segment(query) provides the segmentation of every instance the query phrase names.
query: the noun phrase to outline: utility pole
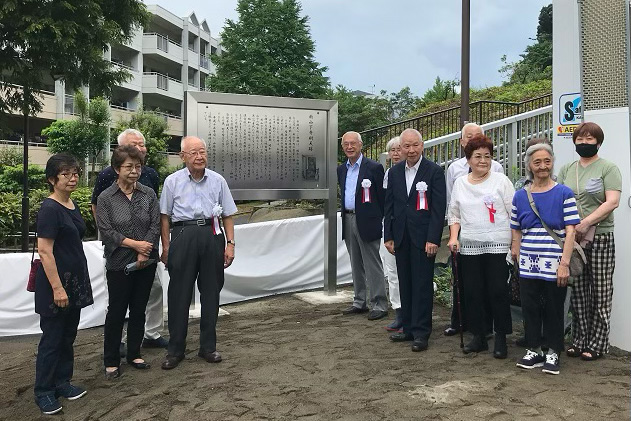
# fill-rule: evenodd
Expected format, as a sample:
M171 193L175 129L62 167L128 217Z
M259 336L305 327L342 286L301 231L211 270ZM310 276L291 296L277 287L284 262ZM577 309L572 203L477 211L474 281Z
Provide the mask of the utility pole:
M469 91L470 81L469 77L470 73L470 0L462 0L462 27L461 50L461 99L460 122L461 127L468 122L470 117L469 112Z
M25 86L23 89L24 100L23 105L23 121L24 125L23 146L23 189L21 214L22 218L21 241L21 252L27 252L29 248L29 208L28 185L28 164L29 130L29 106L26 99L30 93Z

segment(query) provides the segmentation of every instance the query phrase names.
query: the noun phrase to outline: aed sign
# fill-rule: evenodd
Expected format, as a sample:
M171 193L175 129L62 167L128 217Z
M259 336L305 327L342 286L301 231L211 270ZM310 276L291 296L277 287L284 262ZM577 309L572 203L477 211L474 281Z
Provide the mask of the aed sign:
M559 118L561 126L574 126L582 123L582 116L583 118L581 97L580 93L570 93L561 95L559 99Z
M572 137L573 135L574 130L579 126L577 125L559 125L558 127L557 125L557 130L556 134L559 136L564 137Z

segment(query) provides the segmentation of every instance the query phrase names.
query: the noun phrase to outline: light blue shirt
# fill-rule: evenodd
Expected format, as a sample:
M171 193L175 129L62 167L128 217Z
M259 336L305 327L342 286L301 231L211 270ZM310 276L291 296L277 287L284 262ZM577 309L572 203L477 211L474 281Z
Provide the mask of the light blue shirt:
M184 168L168 176L165 180L160 199L160 213L171 216L173 222L201 219L210 219L213 215L212 209L218 204L222 207L222 216L229 216L237 213L237 208L225 179L219 174L206 168L203 178L198 181L194 180L188 168Z
M359 171L363 157L363 154L361 154L355 164L351 165L348 159L346 163L347 171L345 189L345 198L344 209L349 210L355 210L355 196L359 172Z

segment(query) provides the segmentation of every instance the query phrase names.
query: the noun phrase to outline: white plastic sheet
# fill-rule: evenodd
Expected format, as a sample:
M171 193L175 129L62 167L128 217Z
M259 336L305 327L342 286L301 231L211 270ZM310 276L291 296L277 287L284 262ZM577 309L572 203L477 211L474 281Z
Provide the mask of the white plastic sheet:
M233 265L226 270L225 284L220 297L221 305L277 294L323 287L324 278L324 220L322 216L307 217L235 226L236 255ZM31 253L0 254L0 336L7 336L40 333L38 315L34 313L34 295L26 291L26 286L30 263ZM100 241L84 242L84 249L88 262L95 303L82 311L79 329L102 325L105 319L106 299L103 256L103 249ZM338 275L338 284L351 282L350 261L344 244L341 240L341 222L338 215ZM163 265L159 264L159 274L163 284L165 308L169 277ZM199 304L199 293L195 288L195 302Z

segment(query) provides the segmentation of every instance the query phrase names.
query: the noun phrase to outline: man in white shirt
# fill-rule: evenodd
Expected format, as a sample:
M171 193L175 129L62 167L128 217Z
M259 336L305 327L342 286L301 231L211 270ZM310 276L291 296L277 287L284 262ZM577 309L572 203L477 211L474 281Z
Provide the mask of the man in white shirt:
M446 182L447 204L448 208L451 200L451 195L454 183L459 177L467 175L471 171L468 162L464 156L450 164L446 173ZM462 127L460 143L463 149L472 138L479 134L484 134L483 128L475 123L467 123ZM451 336L459 333L459 329L460 323L457 308L453 305L450 324L444 331L445 336ZM459 281L461 314L465 315L465 308L463 283ZM504 173L504 167L498 162L492 159L491 166L491 171ZM489 330L491 330L492 324L489 311L486 311L487 314L486 319L489 324ZM466 321L463 316L462 324L463 330L467 330L467 326ZM455 303L457 299L456 294L456 289L453 292L453 302ZM463 279L460 275L458 279Z

